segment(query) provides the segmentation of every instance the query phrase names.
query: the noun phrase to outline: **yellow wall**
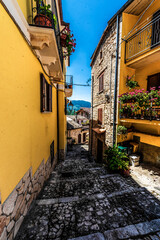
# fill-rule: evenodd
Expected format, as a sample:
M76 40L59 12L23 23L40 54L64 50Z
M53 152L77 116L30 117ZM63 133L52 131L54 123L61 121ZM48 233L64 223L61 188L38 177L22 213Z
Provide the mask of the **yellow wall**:
M129 91L128 87L126 87L126 79L127 75L131 76L135 74L135 80L139 82L140 88L144 88L146 91L147 87L147 76L155 73L160 72L159 65L160 61L149 64L143 68L144 67L142 67L138 69L134 69L126 66L125 61L125 41L124 43L123 41L121 50L120 77L120 85L119 94ZM132 14L123 13L122 18L122 38L124 39L136 23L138 20L140 16L130 15ZM151 6L146 12L139 23L138 24L138 25L144 23L144 22L147 18L152 16L156 11L160 9L160 2L159 0L155 0L155 1ZM131 33L130 37L132 35Z
M2 199L2 203L5 200L26 172L32 165L34 173L43 159L47 160L50 154L50 145L53 140L55 140L55 154L57 147L57 122L56 117L57 113L56 106L56 89L53 87L53 109L52 113L40 113L40 73L43 72L40 64L32 52L15 25L0 3L0 17L1 33L0 56L0 74L1 78L0 85L0 110L1 114L0 123L0 180L0 190Z
M64 109L65 109L65 96L64 91L59 90L59 137L60 135L59 140L59 148L61 149L65 149L66 143L66 117Z

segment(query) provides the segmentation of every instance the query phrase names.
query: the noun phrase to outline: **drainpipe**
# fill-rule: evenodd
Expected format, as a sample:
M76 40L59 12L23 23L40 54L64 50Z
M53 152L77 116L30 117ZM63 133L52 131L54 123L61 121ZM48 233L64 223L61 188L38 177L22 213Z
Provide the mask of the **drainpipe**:
M92 76L92 113L91 126L91 156L92 154L93 139L93 129L92 131L93 125L93 88L94 82L93 84L94 79L94 76Z
M115 80L114 95L114 108L113 123L113 146L116 142L116 126L117 116L116 118L117 112L117 92L118 76L118 68L119 52L119 15L117 15L117 35L116 50L116 59L115 74Z
M56 93L57 101L57 161L59 161L59 103L58 88L58 83L57 86L56 92L57 94Z

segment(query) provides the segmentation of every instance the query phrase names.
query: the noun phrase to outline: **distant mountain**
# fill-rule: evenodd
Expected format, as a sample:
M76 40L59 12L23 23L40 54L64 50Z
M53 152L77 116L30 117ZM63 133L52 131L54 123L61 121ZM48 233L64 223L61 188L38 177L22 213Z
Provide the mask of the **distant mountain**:
M74 111L76 112L77 111L82 107L90 108L91 107L91 103L87 101L81 100L71 100L71 101L74 106L73 105L73 110L72 115ZM68 111L68 107L67 105L67 109Z

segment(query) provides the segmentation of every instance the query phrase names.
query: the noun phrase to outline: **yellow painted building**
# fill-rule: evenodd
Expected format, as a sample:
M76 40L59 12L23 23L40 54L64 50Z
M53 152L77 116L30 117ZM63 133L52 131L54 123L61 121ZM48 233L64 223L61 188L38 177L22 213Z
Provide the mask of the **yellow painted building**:
M134 92L135 90L143 89L143 94L147 91L150 92L150 88L154 88L158 91L160 84L160 77L159 79L160 70L160 4L159 0L151 1L146 1L144 0L140 1L134 0L125 8L122 14L122 36L121 49L120 72L119 95L129 92ZM145 108L145 101L140 107L137 112L134 112L136 101L132 99L128 102L122 102L119 106L119 125L123 125L134 130L128 140L136 140L139 144L139 149L143 154L144 161L151 162L160 166L160 104L156 105L154 97L150 97L148 107ZM126 84L128 78L138 83L139 86L134 89L130 89ZM133 106L133 113L125 114L125 105Z
M30 205L42 188L44 181L48 178L51 171L59 158L64 158L66 150L66 128L65 101L66 97L71 96L72 90L65 94L65 77L68 60L63 58L63 50L60 41L60 37L56 36L65 26L70 26L63 21L61 0L47 1L56 17L56 25L52 22L48 23L46 18L42 24L42 19L38 18L38 23L36 23L36 15L34 16L37 6L35 1L22 0L8 0L0 2L1 43L0 48L0 74L1 78L0 85L0 108L1 112L0 123L0 153L1 155L0 166L0 236L4 239L13 239L17 232L16 223L21 223L28 210ZM15 224L11 230L7 232L7 226L14 219ZM40 4L45 3L40 0Z

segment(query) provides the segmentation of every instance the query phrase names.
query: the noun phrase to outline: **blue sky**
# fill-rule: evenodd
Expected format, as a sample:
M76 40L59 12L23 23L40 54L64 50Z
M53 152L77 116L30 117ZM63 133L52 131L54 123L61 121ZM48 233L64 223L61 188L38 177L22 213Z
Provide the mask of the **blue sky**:
M109 20L126 1L127 0L66 0L62 0L63 14L64 21L69 22L70 24L70 29L72 30L77 43L76 50L70 58L71 62L71 66L67 68L67 74L73 76L74 83L79 84L85 84L87 80L91 77L90 59L98 43L103 32L106 27ZM82 100L91 101L91 91L90 87L83 87L73 86L73 96L69 99L76 100Z

